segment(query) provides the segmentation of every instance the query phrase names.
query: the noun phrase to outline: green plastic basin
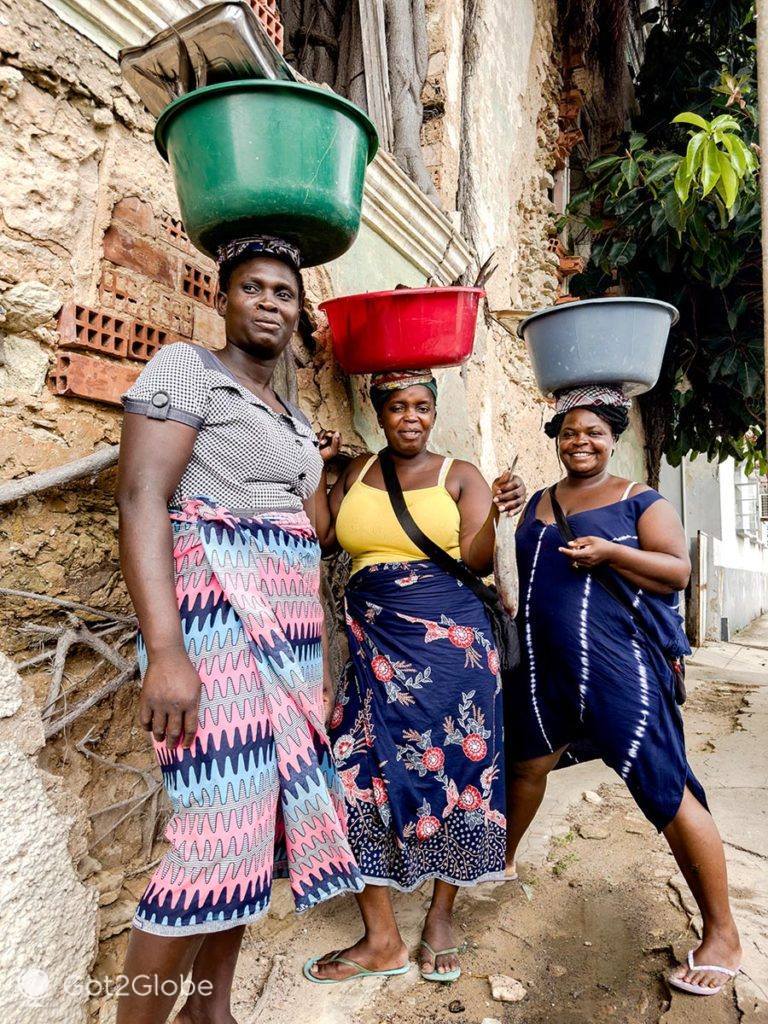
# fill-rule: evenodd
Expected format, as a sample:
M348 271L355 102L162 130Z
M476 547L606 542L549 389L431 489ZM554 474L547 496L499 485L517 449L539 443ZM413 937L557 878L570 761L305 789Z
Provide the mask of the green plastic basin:
M354 104L326 90L299 83L268 80L241 80L204 87L179 97L161 112L155 128L155 145L171 167L185 229L195 246L214 257L218 246L236 237L256 233L275 234L300 246L307 267L340 257L351 245L359 230L365 170L378 149L378 138L371 120Z

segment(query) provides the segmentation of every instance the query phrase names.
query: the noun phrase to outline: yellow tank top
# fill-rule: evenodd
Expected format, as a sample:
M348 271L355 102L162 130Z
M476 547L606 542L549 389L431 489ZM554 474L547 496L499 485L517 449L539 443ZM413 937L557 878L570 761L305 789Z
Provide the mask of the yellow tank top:
M364 483L364 477L378 456L374 455L370 458L342 501L336 521L336 535L340 544L352 557L352 574L374 564L423 560L425 556L410 540L398 521L393 509L387 492ZM455 558L460 558L459 536L460 516L458 505L444 486L453 459L445 458L441 469L437 486L404 491L406 504L414 519L428 537Z

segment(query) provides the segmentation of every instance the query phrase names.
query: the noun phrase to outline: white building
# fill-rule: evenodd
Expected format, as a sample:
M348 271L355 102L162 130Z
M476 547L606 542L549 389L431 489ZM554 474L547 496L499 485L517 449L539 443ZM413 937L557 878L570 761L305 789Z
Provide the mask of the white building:
M726 638L768 610L768 480L755 474L748 476L731 458L720 464L699 457L694 460L687 459L675 469L664 462L659 490L674 504L681 516L689 540L693 570L687 608L687 626L689 635L698 645L705 640Z

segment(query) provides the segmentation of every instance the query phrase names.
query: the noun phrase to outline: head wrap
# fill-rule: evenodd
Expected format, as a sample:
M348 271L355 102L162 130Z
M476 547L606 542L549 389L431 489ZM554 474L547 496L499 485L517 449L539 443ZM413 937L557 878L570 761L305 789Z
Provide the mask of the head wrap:
M372 374L370 388L371 401L378 413L388 398L393 392L406 389L413 386L423 386L429 389L437 403L437 382L430 369L410 371L398 371Z
M301 253L298 247L279 237L264 235L255 235L232 240L220 246L217 251L217 262L220 266L231 262L242 257L270 256L282 260L291 264L295 270L299 270L302 262Z
M584 408L601 417L609 426L616 438L628 427L631 402L620 387L608 385L582 385L577 387L558 392L556 396L555 415L544 427L546 435L555 439L561 430L564 419L568 412L577 408Z
M295 274L299 290L299 305L303 310L304 302L304 286L300 271L301 261L301 254L299 249L291 243L278 237L262 235L256 235L233 240L220 246L217 251L217 260L219 271L219 287L222 292L227 292L233 271L241 263L251 258L264 257L271 257L285 263Z

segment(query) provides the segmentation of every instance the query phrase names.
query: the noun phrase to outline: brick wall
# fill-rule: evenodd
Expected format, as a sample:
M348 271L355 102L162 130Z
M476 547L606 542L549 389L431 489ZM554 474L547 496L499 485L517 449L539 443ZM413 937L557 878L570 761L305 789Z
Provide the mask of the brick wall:
M97 306L92 306L75 299L65 304L59 315L59 339L55 364L49 381L53 394L120 405L120 395L134 382L144 364L164 345L185 339L213 348L223 345L223 323L213 309L217 278L215 264L192 247L179 219L164 209L156 210L151 203L132 195L115 202L101 248Z

